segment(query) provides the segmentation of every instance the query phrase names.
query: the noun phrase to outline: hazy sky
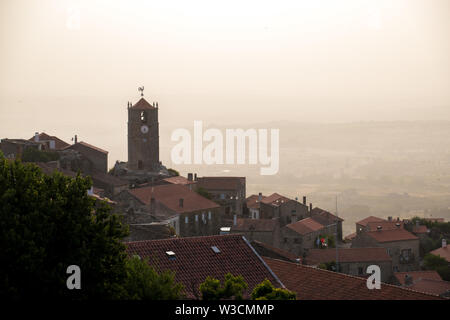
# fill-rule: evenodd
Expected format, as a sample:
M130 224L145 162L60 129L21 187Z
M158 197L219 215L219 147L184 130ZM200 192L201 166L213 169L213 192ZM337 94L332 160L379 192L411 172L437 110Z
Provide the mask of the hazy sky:
M113 154L118 157L126 154L126 105L128 100L136 102L139 97L137 87L144 85L146 99L159 102L161 126L174 125L192 127L192 121L242 123L278 120L327 121L450 119L450 0L410 0L210 1L201 1L23 0L0 0L0 137L31 137L35 131L45 131L67 140L76 132L84 139L107 149L121 148Z

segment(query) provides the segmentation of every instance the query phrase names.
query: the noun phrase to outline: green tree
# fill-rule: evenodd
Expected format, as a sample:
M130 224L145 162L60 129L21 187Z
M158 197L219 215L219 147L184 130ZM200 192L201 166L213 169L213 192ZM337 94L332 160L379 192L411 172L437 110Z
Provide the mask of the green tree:
M171 176L178 176L180 175L178 171L174 169L170 168L169 167L168 172Z
M279 288L275 288L269 280L265 279L264 281L256 286L255 287L252 292L251 295L252 300L296 300L296 293L285 289Z
M450 281L450 269L449 264L446 260L446 259L436 255L430 254L425 255L424 260L424 265L425 269L430 270L434 270L439 273L442 279L446 281Z
M204 282L200 285L199 289L203 300L216 300L227 299L242 300L244 291L249 287L241 275L237 276L234 276L230 273L226 274L222 285L220 280L208 276Z
M134 300L172 300L184 297L182 293L184 287L181 283L176 283L174 279L175 275L173 271L166 271L159 274L158 273L153 266L149 265L148 260L141 260L141 258L135 256L127 260L126 265L127 275L124 286L125 290L128 294L127 299Z
M110 213L111 209L104 201L95 206L95 200L86 193L92 183L89 177L70 178L56 172L51 175L44 175L36 165L6 160L0 153L0 297L4 299L126 299L166 299L179 297L180 286L173 282L173 274L167 272L159 275L149 266L129 258L121 241L128 233L127 227L122 224L118 216ZM68 276L67 267L71 265L78 265L81 270L81 290L68 290L66 284Z

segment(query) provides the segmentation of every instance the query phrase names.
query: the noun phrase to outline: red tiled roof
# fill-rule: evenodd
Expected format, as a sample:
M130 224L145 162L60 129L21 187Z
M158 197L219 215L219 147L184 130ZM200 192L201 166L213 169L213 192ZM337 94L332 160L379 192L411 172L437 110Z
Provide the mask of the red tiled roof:
M300 234L304 235L324 228L324 226L311 218L306 218L287 225L285 226Z
M430 252L431 254L435 255L440 256L445 259L449 262L450 262L450 251L449 246L447 246L444 248L442 247L434 250Z
M235 232L244 231L256 231L265 232L263 231L273 232L279 223L277 220L269 219L247 219L239 218L235 220L237 220L237 224L236 226L232 226L231 230Z
M372 231L366 232L367 234L378 242L390 242L395 241L414 240L418 239L418 237L404 229L398 229L394 230L382 230Z
M268 204L273 206L277 206L281 205L281 204L291 200L291 199L288 198L277 193L273 193L273 194L264 198L261 202L265 204Z
M158 271L171 270L175 272L175 280L184 284L188 298L195 298L199 286L209 275L222 281L225 274L242 275L248 286L247 297L255 286L268 278L276 288L282 286L274 276L271 271L247 241L241 235L223 235L219 236L193 237L131 242L126 243L127 251L130 256L138 255L142 258L150 258L149 263L154 265ZM172 251L176 254L174 260L168 257L165 251ZM217 254L213 251L212 246L216 246L221 252Z
M411 285L407 286L406 287L413 290L426 293L439 295L444 294L450 292L450 282L448 281L429 279L421 279Z
M208 190L236 190L240 188L243 183L245 183L245 177L197 177L197 185Z
M102 149L92 145L82 141L80 142L75 143L77 144L69 145L69 146L64 148L64 150L68 149L72 149L73 147L77 145L81 145L87 148L89 148L96 151L106 154L108 154L108 151Z
M427 226L423 225L418 225L420 226L414 226L412 230L413 233L420 234L424 234L428 233L428 229Z
M168 208L178 213L190 212L220 207L218 204L202 196L185 186L177 184L166 184L168 185L149 186L130 190L129 192L137 198L143 203L149 205L152 197L157 201L161 203ZM183 199L183 207L180 207L180 199Z
M131 108L136 109L157 109L154 107L150 104L143 98L141 98L138 102L131 107Z
M311 212L311 218L323 225L328 225L335 224L337 219L340 223L341 222L345 220L325 210L317 207L315 207Z
M349 241L353 240L357 235L356 231L355 233L352 233L348 235L344 238L344 240Z
M339 248L338 251L338 258L340 262L373 262L392 261L392 258L388 254L386 248ZM310 249L306 258L307 264L312 265L334 261L336 261L336 249Z
M39 141L45 141L54 140L55 142L55 149L58 150L62 149L68 146L70 146L70 144L69 144L55 136L51 136L43 132L38 135L39 139ZM28 140L30 141L35 141L35 137L33 135L33 137Z
M387 220L373 216L370 216L360 221L356 222L356 223L360 225L365 226L370 222L382 222L387 221Z
M171 177L163 179L163 180L172 184L176 184L185 185L193 184L197 183L195 181L191 181L184 177L180 176L173 176L175 177Z
M400 272L394 272L394 275L401 285L405 285L405 276L408 275L412 278L413 282L416 281L423 279L432 280L443 280L440 276L436 271L432 270L433 271L420 271Z
M377 222L368 222L366 225L366 231L376 231L379 225L380 226L382 227L382 230L395 230L400 228L404 228L404 223L401 221L379 221ZM399 226L396 225L399 224Z
M260 208L260 202L258 201L259 197L259 195L252 195L248 197L247 196L246 202L247 208L256 208L254 209ZM267 197L263 196L262 195L262 199L264 199Z
M289 290L296 291L298 300L419 300L442 299L437 296L418 292L400 287L381 283L381 289L368 289L366 283L366 279L307 266L289 262L277 260L269 258L264 258L267 264Z
M292 262L296 262L296 259L301 258L289 252L272 246L262 242L255 240L251 240L251 244L259 254L260 256L273 258Z

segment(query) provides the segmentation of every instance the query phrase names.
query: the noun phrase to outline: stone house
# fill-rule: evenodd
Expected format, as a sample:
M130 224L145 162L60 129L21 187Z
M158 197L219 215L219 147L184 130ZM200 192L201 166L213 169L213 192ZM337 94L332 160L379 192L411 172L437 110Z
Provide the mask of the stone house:
M281 228L281 233L279 247L294 254L302 257L306 255L308 250L312 249L317 247L317 243L319 236L334 235L335 233L335 225L325 226L316 221L310 217L288 224Z
M381 281L385 283L392 283L393 281L392 259L388 254L386 248L339 248L336 253L336 249L311 249L304 260L304 264L315 266L317 266L323 263L336 262L338 259L338 264L339 272L354 276L367 277L367 267L371 265L378 265L381 270Z
M64 150L74 150L80 153L84 157L88 159L93 165L92 171L94 172L99 171L97 172L107 173L108 163L108 151L99 148L89 144L85 142L77 142L63 149ZM93 172L88 172L91 173Z
M47 150L61 150L71 145L69 144L55 136L51 136L43 132L39 133L40 132L36 132L34 136L27 140L31 141L45 144Z
M271 219L278 218L281 226L283 226L300 220L304 218L308 217L308 207L306 204L306 199L304 196L304 203L301 203L296 200L290 199L277 193L273 193L272 195L262 198L258 200L259 206L259 210L258 217L264 219Z
M310 211L309 216L314 220L322 225L330 227L335 226L335 230L337 224L337 239L340 243L342 240L343 233L342 229L342 226L344 219L341 218L335 215L334 215L327 211L317 207L316 207ZM334 235L336 231L336 229L333 234Z
M6 138L1 140L0 145L0 149L5 157L9 159L16 159L21 157L25 150L32 148L39 151L43 150L43 146L41 143L22 139L8 139Z
M356 223L356 232L357 234L362 231L364 231L368 224L369 223L373 222L375 223L386 222L387 220L378 217L372 216L370 216L366 218L357 222Z
M393 272L402 272L419 270L419 238L406 230L400 227L396 229L383 230L381 226L375 231L369 231L361 232L353 239L351 247L354 248L382 247L387 249L388 254L392 257Z
M199 195L185 186L176 184L168 184L131 189L123 191L116 197L116 201L120 203L128 224L139 224L155 222L167 222L174 228L177 235L183 237L219 234L224 209L216 203Z
M230 233L238 233L243 235L250 241L255 240L274 246L278 246L280 237L280 228L279 223L277 219L256 219L240 218L236 218L236 222L231 228Z
M211 194L213 200L223 206L225 211L225 215L228 219L232 219L235 214L239 217L243 217L243 209L246 196L246 177L196 177L197 186L203 188Z

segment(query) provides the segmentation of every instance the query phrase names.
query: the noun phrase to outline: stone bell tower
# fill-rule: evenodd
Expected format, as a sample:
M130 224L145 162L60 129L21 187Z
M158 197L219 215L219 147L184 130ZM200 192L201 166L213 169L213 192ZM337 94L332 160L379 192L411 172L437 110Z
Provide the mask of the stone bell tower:
M156 171L160 168L159 153L159 133L158 110L158 103L153 102L153 104L148 103L143 97L143 93L144 87L140 87L138 91L141 91L141 99L134 105L130 102L128 102L128 167L130 170L149 171Z

